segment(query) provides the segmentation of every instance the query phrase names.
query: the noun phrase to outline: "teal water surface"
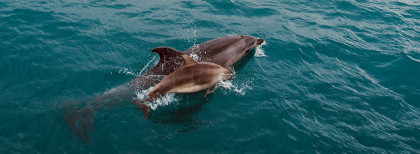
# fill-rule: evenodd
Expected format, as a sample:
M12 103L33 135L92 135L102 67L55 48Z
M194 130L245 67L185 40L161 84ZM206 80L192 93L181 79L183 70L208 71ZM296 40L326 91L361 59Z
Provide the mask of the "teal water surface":
M204 153L222 152L231 153L315 153L347 152L362 153L420 153L420 3L415 0L345 0L321 1L301 0L297 1L267 0L168 1L108 0L2 0L0 7L0 153L129 153L133 152ZM267 43L235 67L235 78L222 84L218 91L203 99L203 93L187 95L168 95L164 105L157 106L149 120L128 100L101 109L92 116L94 129L88 131L88 140L81 138L64 120L71 103L78 102L80 106L87 104L92 98L136 78L158 61L158 56L150 50L160 46L168 46L183 51L194 45L220 37L245 34L264 39Z

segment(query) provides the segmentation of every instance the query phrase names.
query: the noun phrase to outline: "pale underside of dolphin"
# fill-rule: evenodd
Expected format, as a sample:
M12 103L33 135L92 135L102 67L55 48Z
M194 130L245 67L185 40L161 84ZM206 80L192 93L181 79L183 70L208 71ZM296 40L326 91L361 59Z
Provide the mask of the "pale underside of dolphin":
M184 59L184 65L167 76L159 83L158 83L148 95L146 100L135 100L134 103L145 113L146 119L150 112L149 108L146 103L154 102L160 95L167 93L192 93L200 91L208 88L206 95L210 92L210 88L216 85L219 80L228 80L231 76L231 71L221 66L214 63L206 62L197 62L187 55L184 54L180 56Z

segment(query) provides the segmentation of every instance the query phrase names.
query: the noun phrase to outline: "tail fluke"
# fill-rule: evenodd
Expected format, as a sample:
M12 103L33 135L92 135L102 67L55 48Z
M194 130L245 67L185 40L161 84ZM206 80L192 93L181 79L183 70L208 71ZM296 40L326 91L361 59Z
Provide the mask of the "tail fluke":
M133 103L137 105L139 109L143 111L145 115L145 118L148 118L150 113L150 109L149 106L146 105L146 103L147 101L134 100Z
M82 107L82 108L78 106L81 102L71 101L73 102L66 103L64 107L61 107L64 109L62 118L71 128L74 135L77 135L81 137L85 142L89 142L89 135L88 131L90 130L90 131L94 132L94 123L93 119L95 115L95 112L93 108L89 105Z

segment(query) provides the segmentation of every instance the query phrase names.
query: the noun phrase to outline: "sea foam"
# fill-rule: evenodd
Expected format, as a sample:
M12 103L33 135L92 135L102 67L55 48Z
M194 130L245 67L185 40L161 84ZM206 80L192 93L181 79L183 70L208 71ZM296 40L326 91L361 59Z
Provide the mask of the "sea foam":
M266 45L267 44L265 40L263 43L255 48L255 52L254 57L267 57L267 54L266 56L264 49L263 51L262 46Z

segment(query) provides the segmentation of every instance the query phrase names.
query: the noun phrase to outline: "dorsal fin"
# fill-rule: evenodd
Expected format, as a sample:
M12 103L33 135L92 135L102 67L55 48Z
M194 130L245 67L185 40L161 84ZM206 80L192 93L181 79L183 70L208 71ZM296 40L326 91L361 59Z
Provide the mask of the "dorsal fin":
M179 56L181 55L185 54L184 53L169 47L160 47L153 49L152 52L158 53L160 58L158 64L148 71L145 75L167 75L171 73L176 70L183 65L184 60Z
M186 54L182 54L181 56L184 60L184 65L182 66L185 66L197 63L195 60Z

